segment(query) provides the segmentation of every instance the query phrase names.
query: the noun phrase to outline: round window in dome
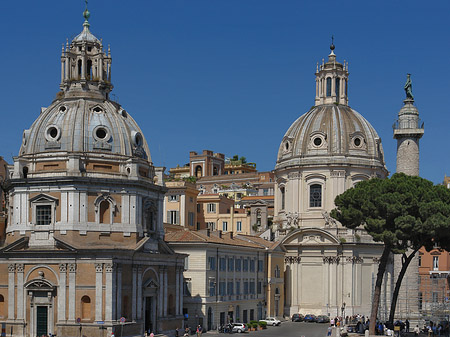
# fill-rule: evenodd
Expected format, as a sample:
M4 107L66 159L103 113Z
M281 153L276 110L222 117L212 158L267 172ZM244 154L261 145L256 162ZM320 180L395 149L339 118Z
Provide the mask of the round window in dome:
M353 144L357 147L360 147L361 145L361 139L358 137L356 137L353 142L355 143Z
M110 134L108 130L105 126L99 126L95 128L93 133L94 137L97 141L102 141L104 142L109 140L110 136Z
M318 147L322 145L322 138L320 137L315 137L313 141L314 145Z
M60 128L55 125L51 125L46 128L45 135L46 140L52 142L58 141L60 137Z
M64 106L60 106L59 111L63 113L68 109Z
M139 147L143 146L143 137L141 133L136 131L132 131L131 135L132 137L133 144L134 146Z

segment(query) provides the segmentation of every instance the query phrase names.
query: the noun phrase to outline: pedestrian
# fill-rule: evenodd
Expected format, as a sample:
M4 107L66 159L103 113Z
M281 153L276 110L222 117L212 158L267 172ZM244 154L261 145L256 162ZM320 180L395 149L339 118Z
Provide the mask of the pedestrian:
M405 322L406 326L406 332L409 333L410 331L410 323L408 319L407 318Z
M175 337L179 337L179 328L177 327L175 331Z
M202 329L201 325L198 325L197 328L196 332L197 336L197 337L201 337L202 333Z
M153 330L150 334L150 337L154 337L154 335Z
M331 324L328 328L327 336L331 336L332 332L332 329Z
M416 327L414 329L414 335L417 336L419 335L420 331L419 327L417 324Z

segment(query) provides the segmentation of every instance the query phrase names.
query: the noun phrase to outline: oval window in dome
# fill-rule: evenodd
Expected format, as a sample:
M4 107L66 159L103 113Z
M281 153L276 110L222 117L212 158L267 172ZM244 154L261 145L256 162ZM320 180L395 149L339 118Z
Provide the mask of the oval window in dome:
M317 147L322 145L322 139L321 137L317 137L315 138L314 138L313 142L316 147L317 145Z
M361 139L358 137L357 136L354 140L354 145L357 147L361 146Z
M65 106L61 106L59 109L60 112L64 113L67 109Z
M97 138L98 138L102 140L104 140L105 139L107 135L107 131L103 128L98 128L95 133Z
M59 128L55 125L51 125L47 127L45 133L45 137L47 141L52 142L58 141L58 140L60 137L60 132Z
M285 145L285 150L288 151L289 149L289 142L286 142Z
M94 108L93 111L97 113L100 113L104 111L99 107L98 106Z

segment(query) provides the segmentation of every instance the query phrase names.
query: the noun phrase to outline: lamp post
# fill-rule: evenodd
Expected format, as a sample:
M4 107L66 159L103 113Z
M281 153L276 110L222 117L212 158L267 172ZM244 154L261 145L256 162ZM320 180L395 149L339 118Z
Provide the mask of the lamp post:
M344 301L341 308L342 318L343 322L345 319L345 308L346 304Z

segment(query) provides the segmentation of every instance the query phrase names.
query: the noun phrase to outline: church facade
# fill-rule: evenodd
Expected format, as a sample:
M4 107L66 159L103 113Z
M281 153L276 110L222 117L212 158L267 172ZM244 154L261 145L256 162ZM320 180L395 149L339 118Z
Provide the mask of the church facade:
M6 238L0 250L0 313L7 332L13 336L31 336L53 334L60 336L109 336L113 333L126 336L140 335L149 330L158 333L172 331L182 324L183 255L175 253L165 244L162 213L165 188L162 184L162 171L153 166L147 142L138 125L127 111L108 97L113 87L111 83L111 54L89 30L89 12L85 9L83 31L64 47L61 56L61 89L51 104L42 111L30 128L24 131L22 144L7 186L8 192Z
M285 316L295 313L310 314L323 314L333 316L350 316L356 314L368 315L370 311L373 286L383 245L374 242L362 229L348 230L328 215L334 207L334 198L357 183L375 177L383 178L387 176L381 139L368 121L348 105L348 65L337 62L333 44L327 61L317 65L315 105L291 125L283 138L279 148L275 170L275 197L274 224L276 236L286 250L285 265ZM391 286L392 275L385 275L385 289Z

